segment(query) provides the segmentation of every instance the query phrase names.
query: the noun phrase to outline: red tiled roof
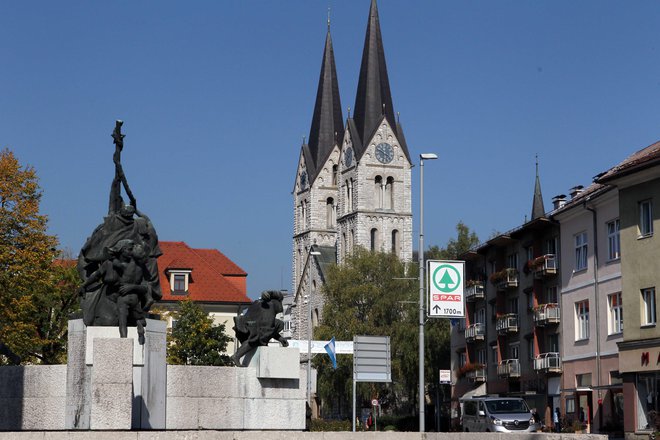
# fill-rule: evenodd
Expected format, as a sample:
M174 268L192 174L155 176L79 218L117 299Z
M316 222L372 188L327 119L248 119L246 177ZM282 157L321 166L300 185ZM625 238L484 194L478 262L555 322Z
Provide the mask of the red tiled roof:
M246 277L247 273L218 251L210 249L193 249L183 242L174 242L160 241L159 245L164 254L158 258L159 278L164 301L176 301L188 298L194 301L240 303L249 303L253 302L247 297L246 289L240 289L236 284L225 279L223 272L231 271L230 275L238 275ZM188 295L172 295L169 280L168 269L191 269Z
M606 182L614 178L619 177L634 172L639 169L645 168L646 166L650 166L660 161L660 141L636 152L614 167L609 170L597 179L597 182Z

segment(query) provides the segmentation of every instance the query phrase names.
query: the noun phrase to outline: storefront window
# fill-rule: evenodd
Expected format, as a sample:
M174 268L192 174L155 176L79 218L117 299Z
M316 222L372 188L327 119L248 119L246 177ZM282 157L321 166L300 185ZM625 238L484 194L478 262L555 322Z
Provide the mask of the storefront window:
M638 374L637 379L637 429L644 430L657 429L656 424L660 421L657 416L658 404L658 388L660 388L660 374Z

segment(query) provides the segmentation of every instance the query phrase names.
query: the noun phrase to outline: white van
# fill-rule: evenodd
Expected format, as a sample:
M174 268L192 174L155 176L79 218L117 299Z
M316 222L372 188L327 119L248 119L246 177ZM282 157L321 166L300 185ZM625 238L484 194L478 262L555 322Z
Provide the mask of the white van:
M541 423L535 423L534 418L529 408L524 400L520 398L510 397L474 397L462 401L462 421L463 431L468 432L535 432L541 429Z

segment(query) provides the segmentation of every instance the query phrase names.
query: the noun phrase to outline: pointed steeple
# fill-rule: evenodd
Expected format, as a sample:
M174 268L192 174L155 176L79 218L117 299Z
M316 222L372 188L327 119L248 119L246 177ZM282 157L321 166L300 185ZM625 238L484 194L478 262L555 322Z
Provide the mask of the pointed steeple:
M370 8L368 24L366 34L353 117L355 128L362 144L366 143L373 134L384 115L395 132L397 127L390 89L382 40L376 0L372 0Z
M316 99L309 137L308 147L314 163L315 172L320 170L336 144L341 145L343 139L344 129L342 112L332 43L328 20L328 31L326 36L325 45ZM316 172L310 176L311 182L316 176Z
M534 220L538 218L544 217L545 213L544 205L541 191L541 187L539 175L538 156L537 154L536 159L536 176L534 192L531 219Z

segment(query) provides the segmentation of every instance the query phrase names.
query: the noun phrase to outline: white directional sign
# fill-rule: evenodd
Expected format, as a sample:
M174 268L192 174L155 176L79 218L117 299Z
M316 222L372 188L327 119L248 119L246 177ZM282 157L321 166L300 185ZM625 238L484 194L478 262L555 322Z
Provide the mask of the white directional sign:
M431 317L464 317L464 261L428 261L428 315Z

